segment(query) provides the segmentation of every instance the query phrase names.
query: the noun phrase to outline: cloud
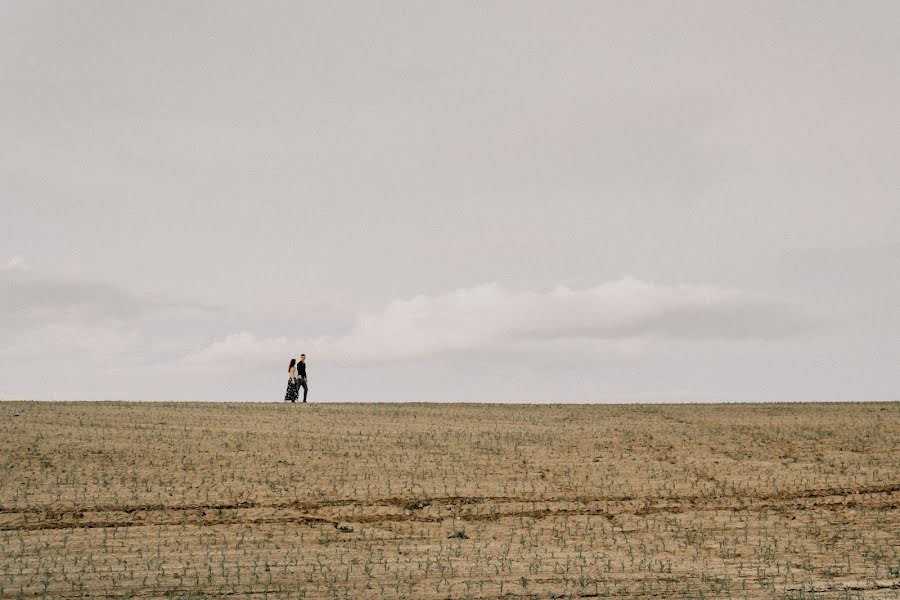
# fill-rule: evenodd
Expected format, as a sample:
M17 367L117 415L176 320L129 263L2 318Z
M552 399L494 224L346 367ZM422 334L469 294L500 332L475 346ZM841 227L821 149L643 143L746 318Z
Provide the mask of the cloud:
M28 269L7 269L0 272L0 310L9 318L23 321L70 320L91 321L133 318L153 304L132 293L112 284L107 283L37 275Z
M23 257L19 255L16 255L9 259L9 260L5 266L0 267L0 271L5 270L28 270L28 267Z
M255 364L272 362L286 357L297 356L306 350L299 350L303 342L296 340L292 341L285 337L269 338L258 338L250 332L240 332L234 334L230 334L220 341L216 341L199 351L192 353L184 358L187 363L198 365L213 365L217 363L245 362Z
M152 294L141 294L111 283L37 272L27 266L19 255L0 268L0 355L6 360L27 359L54 353L76 353L79 359L94 358L101 359L130 352L138 356L149 350L146 341L153 338L154 326L197 311L209 311L209 307L187 303L172 302Z
M392 301L382 312L360 314L350 330L342 335L301 338L259 338L248 332L234 333L185 358L191 364L276 361L303 351L334 362L360 362L408 359L445 352L481 349L511 344L570 339L591 339L599 341L668 339L699 340L780 339L805 333L821 324L821 317L777 298L709 285L657 285L630 276L580 291L560 285L548 291L511 291L494 282L435 296L422 295Z

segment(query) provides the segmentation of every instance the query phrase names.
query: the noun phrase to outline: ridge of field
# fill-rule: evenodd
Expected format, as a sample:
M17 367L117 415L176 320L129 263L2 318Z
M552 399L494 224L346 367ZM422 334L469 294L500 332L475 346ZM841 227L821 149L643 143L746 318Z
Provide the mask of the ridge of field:
M679 405L340 404L0 402L0 597L234 598L780 598L900 598L900 403Z

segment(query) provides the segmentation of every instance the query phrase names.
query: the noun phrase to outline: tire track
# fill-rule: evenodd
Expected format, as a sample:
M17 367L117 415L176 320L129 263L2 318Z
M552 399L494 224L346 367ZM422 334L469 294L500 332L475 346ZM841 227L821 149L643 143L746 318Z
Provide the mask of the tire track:
M57 509L50 507L6 507L0 504L0 514L36 514L48 516L88 512L123 512L127 513L157 511L276 509L317 510L330 507L353 506L367 507L392 506L407 508L422 508L436 504L458 506L492 502L511 503L557 503L624 502L640 500L675 501L699 501L724 497L719 495L669 496L641 497L630 495L583 495L538 497L530 496L438 496L426 497L402 496L379 498L364 502L354 499L336 499L316 501L303 500L269 503L250 501L231 503L203 503L176 505L156 504L121 505L99 504L88 507L69 507ZM780 492L768 494L750 493L740 496L724 496L730 498L742 498L760 500L784 500L900 492L900 482L895 483L847 488L833 487L809 488L792 492Z
M489 496L449 496L425 499L408 497L384 498L365 503L344 499L313 502L305 501L266 504L253 502L169 506L155 505L108 506L86 509L50 510L46 509L0 510L0 530L27 531L50 529L156 526L188 524L202 526L281 523L322 524L338 527L342 523L424 522L439 523L449 519L465 521L492 521L509 518L541 519L559 516L601 516L609 520L626 515L641 516L666 513L673 514L714 510L750 511L777 510L845 510L859 508L874 510L897 510L900 505L900 483L856 488L819 488L786 493L737 496L676 496L639 498L630 496L579 496L539 499L524 497ZM320 515L314 513L352 506L352 514ZM395 512L374 512L380 508L395 509Z

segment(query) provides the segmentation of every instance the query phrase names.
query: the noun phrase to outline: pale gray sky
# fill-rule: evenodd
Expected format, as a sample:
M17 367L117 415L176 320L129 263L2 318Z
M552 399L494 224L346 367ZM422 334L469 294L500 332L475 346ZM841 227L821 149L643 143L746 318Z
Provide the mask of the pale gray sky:
M0 18L0 398L71 399L277 400L283 396L289 357L307 352L313 401L448 401L551 402L900 400L900 2L881 2L224 2L3 2Z

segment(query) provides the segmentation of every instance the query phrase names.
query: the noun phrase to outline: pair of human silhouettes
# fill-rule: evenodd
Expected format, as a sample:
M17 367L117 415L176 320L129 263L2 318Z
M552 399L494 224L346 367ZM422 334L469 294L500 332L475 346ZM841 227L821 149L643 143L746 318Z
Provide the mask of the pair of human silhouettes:
M285 401L296 402L299 396L299 388L303 387L303 403L307 402L308 387L305 361L306 355L301 353L299 360L292 358L289 365L289 379L285 397Z

